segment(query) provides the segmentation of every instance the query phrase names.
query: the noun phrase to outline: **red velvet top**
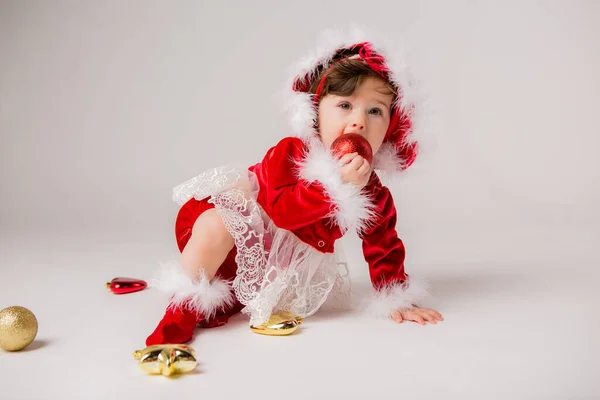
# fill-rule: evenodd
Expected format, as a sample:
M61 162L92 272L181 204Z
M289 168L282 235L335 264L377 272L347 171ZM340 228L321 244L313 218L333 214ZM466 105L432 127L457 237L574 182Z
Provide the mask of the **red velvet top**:
M335 213L338 207L334 199L330 198L320 181L309 183L299 177L298 163L302 161L309 150L307 144L298 138L290 137L282 140L275 146L269 149L262 161L250 167L250 171L256 174L259 185L258 202L277 227L291 231L301 240L321 252L334 252L334 244L343 234L336 222ZM375 288L404 282L406 278L404 269L405 251L403 243L397 234L396 227L397 218L395 205L389 189L382 184L374 171L368 183L360 193L369 197L374 205L376 216L359 235L362 240L362 248L365 260L368 264L371 280Z

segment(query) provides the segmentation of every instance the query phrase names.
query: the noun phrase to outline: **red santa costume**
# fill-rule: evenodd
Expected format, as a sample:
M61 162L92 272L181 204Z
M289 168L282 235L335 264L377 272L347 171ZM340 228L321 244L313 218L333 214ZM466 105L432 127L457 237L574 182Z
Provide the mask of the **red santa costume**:
M176 222L176 238L181 251L190 237L196 218L207 209L215 207L236 244L211 281L205 277L195 280L186 275L179 265L165 268L155 285L170 295L170 303L164 318L147 341L147 345L189 341L196 325L208 327L225 324L229 316L241 310L250 317L250 325L263 324L274 312L285 311L304 318L316 312L331 295L344 295L345 278L333 243L351 229L358 232L374 289L372 308L378 314L388 316L395 310L417 304L427 294L423 286L405 273L405 248L396 231L396 210L390 190L381 183L378 173L394 174L405 169L413 163L417 153L418 105L413 96L410 78L403 59L393 59L397 54L380 43L371 42L357 30L348 37L329 35L325 47L302 62L291 84L293 133L268 150L262 161L244 170L224 165L207 171L174 188L173 198L181 207ZM321 141L315 128L317 104L323 81L315 94L308 93L311 84L334 63L346 56L362 60L397 90L391 121L382 146L374 156L372 173L368 184L362 189L341 180L337 160Z

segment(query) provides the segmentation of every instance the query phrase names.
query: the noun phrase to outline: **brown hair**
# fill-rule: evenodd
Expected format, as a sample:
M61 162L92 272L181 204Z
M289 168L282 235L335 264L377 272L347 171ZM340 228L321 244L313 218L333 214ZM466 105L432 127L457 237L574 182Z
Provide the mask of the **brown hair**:
M310 89L310 93L315 94L322 79L325 77L326 79L318 99L319 103L327 94L332 94L340 96L348 96L352 95L365 79L371 77L377 78L385 82L389 90L389 94L396 95L395 87L391 83L386 81L378 74L370 68L368 64L363 61L356 59L349 59L347 58L340 61L333 61L333 65L312 82Z

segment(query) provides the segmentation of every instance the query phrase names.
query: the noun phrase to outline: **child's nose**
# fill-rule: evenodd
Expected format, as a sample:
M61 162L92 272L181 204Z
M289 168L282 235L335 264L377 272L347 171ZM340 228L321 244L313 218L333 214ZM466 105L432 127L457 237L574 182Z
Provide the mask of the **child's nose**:
M350 121L350 126L354 129L358 130L359 131L363 131L365 127L365 117L363 113L362 112L358 112L353 114L352 117Z
M362 131L364 128L364 123L359 121L360 122L354 122L349 125L354 129L359 130L357 131Z

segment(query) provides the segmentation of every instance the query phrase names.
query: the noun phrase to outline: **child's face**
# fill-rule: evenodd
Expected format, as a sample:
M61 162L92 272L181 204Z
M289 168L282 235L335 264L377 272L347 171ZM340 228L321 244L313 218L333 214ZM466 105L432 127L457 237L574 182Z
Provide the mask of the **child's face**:
M389 94L386 83L380 79L369 77L362 82L351 96L340 96L328 93L321 101L318 108L318 122L320 138L328 149L334 140L344 134L357 133L366 138L375 154L382 144L390 122L390 113L393 95Z

